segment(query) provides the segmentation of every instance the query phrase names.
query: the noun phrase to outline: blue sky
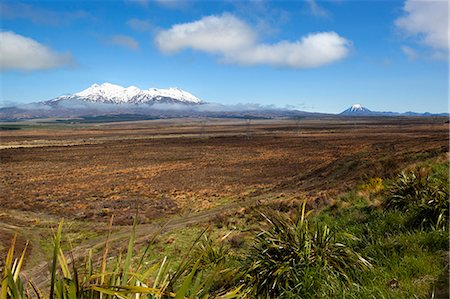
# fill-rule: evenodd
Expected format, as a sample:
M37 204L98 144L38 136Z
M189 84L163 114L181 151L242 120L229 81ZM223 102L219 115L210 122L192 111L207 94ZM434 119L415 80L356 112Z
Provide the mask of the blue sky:
M13 102L32 102L50 99L63 94L78 92L95 83L109 82L127 87L133 85L142 89L179 87L206 101L225 104L256 103L264 105L293 106L300 110L337 113L356 103L377 111L389 111L444 112L448 110L448 1L348 1L344 0L316 1L180 1L135 1L4 1L0 3L1 22L0 53L1 79L1 98L3 106Z

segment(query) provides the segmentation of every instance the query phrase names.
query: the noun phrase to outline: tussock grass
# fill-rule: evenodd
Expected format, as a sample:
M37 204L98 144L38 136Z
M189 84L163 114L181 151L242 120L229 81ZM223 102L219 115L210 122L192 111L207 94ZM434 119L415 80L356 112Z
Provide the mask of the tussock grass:
M268 228L257 235L254 247L250 254L249 259L253 261L246 273L251 296L268 298L292 296L299 298L315 297L326 294L331 290L337 288L345 288L352 285L356 279L355 273L366 270L372 267L371 263L351 248L346 245L346 241L356 238L348 233L338 234L328 226L317 223L311 226L307 218L305 201L299 213L293 219L276 213L269 213L262 214L269 224Z
M389 194L384 203L385 209L389 210L393 209L409 213L409 224L413 227L417 227L437 229L447 229L449 221L449 194L448 177L443 176L439 173L429 173L429 170L422 168L415 171L403 172L399 175L397 180L390 186Z

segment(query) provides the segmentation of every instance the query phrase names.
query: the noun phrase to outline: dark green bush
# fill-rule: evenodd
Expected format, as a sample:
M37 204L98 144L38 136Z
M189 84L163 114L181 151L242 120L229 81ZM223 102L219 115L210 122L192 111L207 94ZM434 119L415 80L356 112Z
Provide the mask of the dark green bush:
M414 228L424 228L447 229L449 217L449 196L448 175L434 174L429 174L423 168L419 171L411 172L402 172L389 189L389 194L384 203L385 210L396 210L405 212L409 215L408 224Z
M355 238L349 234L338 234L326 225L317 224L310 226L305 214L305 206L303 206L302 213L291 219L278 213L268 213L262 214L269 225L268 229L262 231L257 235L255 245L249 256L251 264L247 272L247 284L253 297L266 298L284 297L294 295L298 297L315 297L322 292L332 291L335 286L350 285L355 277L355 272L372 267L370 263L360 255L347 246L345 242Z

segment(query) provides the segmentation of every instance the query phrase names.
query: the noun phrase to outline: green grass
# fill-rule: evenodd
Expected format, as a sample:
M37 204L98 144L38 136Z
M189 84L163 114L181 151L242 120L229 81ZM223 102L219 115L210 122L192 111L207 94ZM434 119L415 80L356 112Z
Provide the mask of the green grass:
M411 231L404 228L403 223L407 220L396 212L385 214L378 210L372 211L355 208L336 216L336 218L321 216L321 220L343 231L350 232L360 239L353 244L353 247L369 258L374 266L372 270L360 273L360 281L361 289L352 289L350 293L357 298L363 298L368 295L389 298L406 298L415 295L421 298L428 297L437 279L448 271L448 267L445 263L443 256L448 252L448 231L427 231L415 230ZM398 281L398 288L388 288L389 281ZM329 214L326 210L323 214Z
M445 259L449 249L448 225L441 227L436 226L437 218L430 214L426 220L436 224L429 226L411 226L411 218L418 217L416 210L406 209L384 209L380 207L371 206L367 199L358 196L353 192L339 199L337 206L341 205L348 208L340 208L330 207L322 211L314 217L313 221L326 224L340 231L351 233L359 239L353 242L352 247L368 257L374 265L373 270L360 273L360 282L361 288L354 288L349 292L338 292L339 296L348 296L352 298L362 298L375 296L377 298L407 298L416 296L420 298L427 298L435 291L441 291L449 285L437 285L439 278L448 275L448 263ZM433 186L421 185L419 194L425 188L446 189L448 194L448 163L433 163L427 162L417 166L417 170L427 166L430 177L438 178L439 186ZM386 185L395 187L380 196L388 198L397 187L398 181L394 179ZM430 196L427 190L423 196ZM347 203L344 206L339 201ZM446 218L448 224L448 209ZM448 206L448 195L446 200Z

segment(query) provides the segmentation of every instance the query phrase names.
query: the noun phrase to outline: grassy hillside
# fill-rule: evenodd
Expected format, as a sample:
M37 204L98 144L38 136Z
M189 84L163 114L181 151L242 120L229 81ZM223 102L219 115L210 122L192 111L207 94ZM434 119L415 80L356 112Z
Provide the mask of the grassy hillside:
M301 201L266 201L257 209L242 209L214 219L206 227L198 225L155 235L145 247L135 247L136 219L125 250L120 254L109 255L112 249L106 240L102 253L87 253L85 262L70 263L70 255L61 250L62 243L67 244L62 223L59 227L53 241L48 241L53 251L48 289L38 290L31 276L27 282L20 274L25 254L14 252L14 240L7 257L2 275L1 298L25 298L33 295L42 298L138 298L137 293L152 298L350 298L448 298L449 204L449 165L446 157L413 164L392 179L371 178L368 182L337 198L325 207L312 209L312 204Z

